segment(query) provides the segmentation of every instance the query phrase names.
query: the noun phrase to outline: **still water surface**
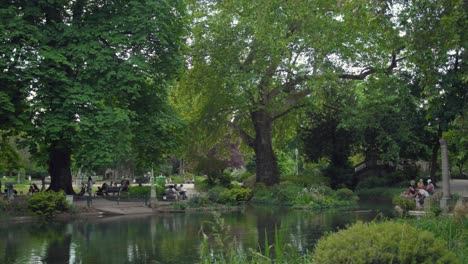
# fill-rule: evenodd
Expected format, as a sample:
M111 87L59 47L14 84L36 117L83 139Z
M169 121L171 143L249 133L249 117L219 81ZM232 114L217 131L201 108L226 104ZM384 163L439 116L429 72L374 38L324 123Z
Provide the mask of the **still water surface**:
M198 263L200 249L203 240L201 230L209 234L212 227L219 227L211 213L191 213L189 214L172 214L145 216L108 217L90 220L69 222L56 222L45 225L38 223L1 223L0 228L0 263L61 263L77 263L84 264L109 263ZM292 245L302 252L310 251L324 232L334 231L356 221L370 221L381 213L385 216L392 217L390 206L384 207L367 202L351 209L316 211L302 211L285 208L259 207L248 207L240 212L222 213L219 219L223 219L224 234L232 241L237 241L238 247L260 249L265 243L265 237L270 245L274 243L275 226L284 242Z

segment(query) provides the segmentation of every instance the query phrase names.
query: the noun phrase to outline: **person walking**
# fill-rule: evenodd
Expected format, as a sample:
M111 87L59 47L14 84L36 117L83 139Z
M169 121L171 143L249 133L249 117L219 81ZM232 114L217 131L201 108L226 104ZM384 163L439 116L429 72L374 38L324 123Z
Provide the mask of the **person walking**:
M88 195L87 200L87 206L90 207L92 203L92 184L93 186L92 177L90 176L88 177L87 186L87 191Z

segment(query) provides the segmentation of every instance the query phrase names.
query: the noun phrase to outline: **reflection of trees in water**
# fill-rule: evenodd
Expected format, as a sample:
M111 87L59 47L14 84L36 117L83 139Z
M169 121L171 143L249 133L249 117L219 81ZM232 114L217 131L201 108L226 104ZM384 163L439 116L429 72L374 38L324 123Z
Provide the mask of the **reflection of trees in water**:
M41 225L34 223L3 226L0 229L3 239L0 239L0 263L32 263L31 255L36 260L51 263L67 263L70 259L77 263L146 263L154 261L161 263L192 263L197 261L200 247L203 240L199 232L202 222L213 219L211 215L206 213L197 213L193 214L173 214L124 218L107 218L90 221L76 222L68 224L57 222ZM252 248L256 250L260 246L263 252L265 244L265 229L267 232L267 244L274 245L274 234L276 225L284 243L290 244L301 252L312 249L317 240L327 231L334 231L358 219L362 219L363 215L357 215L352 211L305 211L268 207L264 208L246 208L244 212L234 212L221 214L225 224L230 226L229 235L230 242L237 241L236 246L240 249Z
M12 263L16 261L18 256L18 252L17 250L19 242L18 240L12 232L7 232L7 233L3 235L3 240L5 244L4 249L5 254L3 259L4 259L3 263Z

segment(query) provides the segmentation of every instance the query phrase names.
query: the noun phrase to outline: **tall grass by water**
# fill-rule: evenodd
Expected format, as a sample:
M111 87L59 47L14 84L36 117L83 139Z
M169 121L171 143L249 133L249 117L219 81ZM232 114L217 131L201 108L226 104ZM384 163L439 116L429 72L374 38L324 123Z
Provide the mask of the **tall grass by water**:
M226 231L230 228L225 226L219 214L214 216L215 221L209 224L217 231L211 234L204 234L204 242L201 249L201 263L232 263L236 264L245 263L265 264L274 263L301 263L308 264L313 263L314 253L309 251L303 254L296 248L290 244L285 243L277 229L275 229L275 235L273 244L268 244L269 240L265 231L265 243L262 248L259 244L258 249L250 248L244 248L234 239L229 238ZM395 220L390 220L390 222L403 223L410 224L423 232L427 231L433 234L437 239L441 239L447 242L447 246L446 250L453 252L460 263L468 263L467 241L468 219L458 219L446 216L441 218L431 217L424 217L419 219L411 218ZM424 251L424 247L415 246L421 250ZM419 252L419 254L425 254L425 252ZM383 239L382 241L388 241Z

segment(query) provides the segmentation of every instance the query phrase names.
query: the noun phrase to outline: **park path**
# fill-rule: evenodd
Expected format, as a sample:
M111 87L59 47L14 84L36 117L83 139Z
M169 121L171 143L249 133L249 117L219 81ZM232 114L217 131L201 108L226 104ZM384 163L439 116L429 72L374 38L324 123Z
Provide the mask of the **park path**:
M173 202L158 201L158 205L154 209L150 207L142 201L131 202L123 201L110 200L103 197L93 197L91 208L98 213L105 214L124 215L147 214L151 214L161 210L173 208L172 207ZM184 184L187 194L189 198L198 193L195 189L193 184ZM87 207L87 199L81 199L80 200L74 201L74 205L83 207Z
M452 194L458 194L462 197L468 197L468 180L462 179L451 179L450 182L450 190ZM436 182L438 189L442 190L442 182Z

